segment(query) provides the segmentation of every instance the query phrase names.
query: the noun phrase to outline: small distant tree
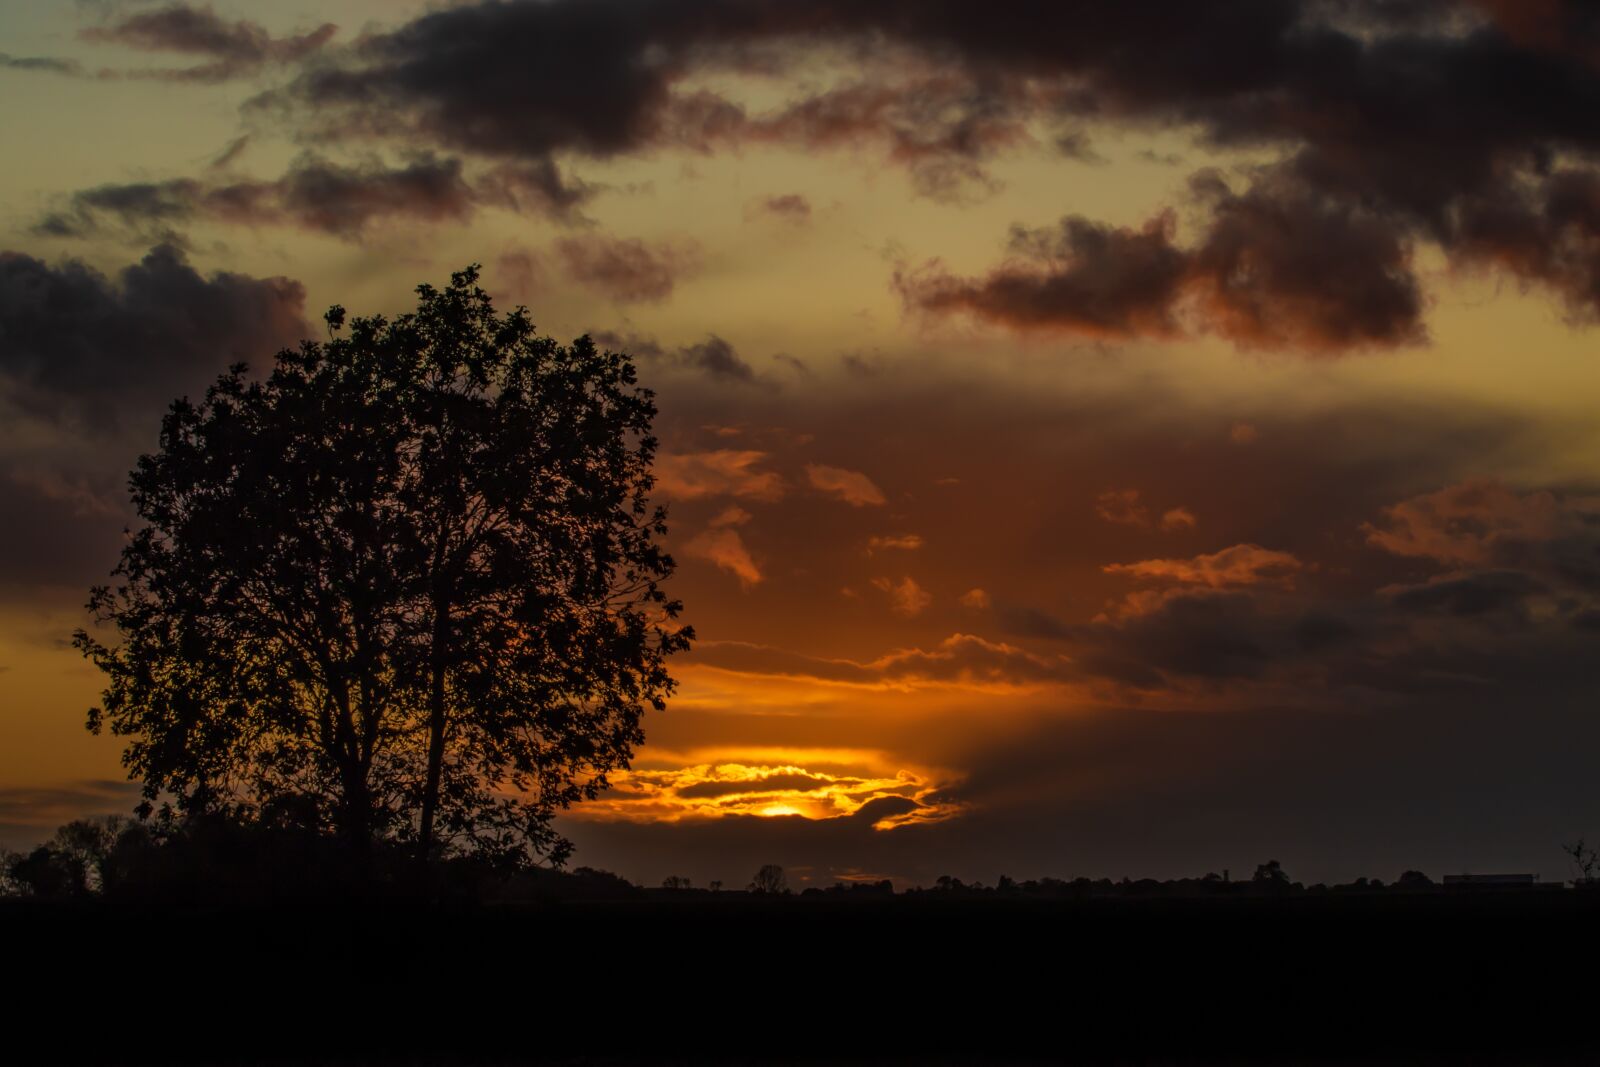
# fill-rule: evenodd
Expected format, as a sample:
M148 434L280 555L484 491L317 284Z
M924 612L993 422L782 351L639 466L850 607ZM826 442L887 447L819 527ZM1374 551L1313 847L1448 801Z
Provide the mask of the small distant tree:
M686 890L692 888L691 880L688 877L673 875L666 877L662 883L662 888L669 890Z
M1253 882L1273 885L1282 885L1287 886L1291 881L1278 860L1269 860L1268 862L1258 865L1253 876Z
M750 892L765 894L785 894L789 892L784 869L780 865L768 864L762 866L755 875L748 888Z
M198 403L175 401L162 424L159 451L141 458L129 481L142 527L130 535L112 585L93 590L89 609L121 638L113 645L79 630L76 646L109 677L101 707L90 711L89 728L130 738L123 761L145 789L141 815L170 800L182 815L222 812L333 831L363 854L375 837L407 843L423 858L450 848L519 863L541 855L559 864L570 848L550 827L555 812L597 794L642 740L641 711L661 707L674 686L665 661L693 638L660 586L674 566L659 544L666 514L651 504L654 403L626 354L599 351L586 336L565 347L537 334L524 308L498 315L470 266L442 290L423 284L414 313L351 319L336 305L326 316L331 339L282 352L264 382L232 366Z
M1594 883L1600 870L1600 851L1587 845L1583 837L1574 842L1562 845L1562 848L1579 872L1579 881L1583 883Z

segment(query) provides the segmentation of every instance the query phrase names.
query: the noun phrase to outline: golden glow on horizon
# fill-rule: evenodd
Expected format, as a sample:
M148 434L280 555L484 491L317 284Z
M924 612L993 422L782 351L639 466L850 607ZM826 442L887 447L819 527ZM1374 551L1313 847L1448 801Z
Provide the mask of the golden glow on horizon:
M614 776L612 788L597 800L573 811L578 818L605 821L676 822L688 819L714 819L728 816L795 817L817 820L865 816L874 830L886 831L915 822L939 821L960 813L960 805L941 799L940 792L955 780L948 772L894 765L880 752L827 749L759 749L745 750L709 750L683 754L681 763L658 751L646 766Z

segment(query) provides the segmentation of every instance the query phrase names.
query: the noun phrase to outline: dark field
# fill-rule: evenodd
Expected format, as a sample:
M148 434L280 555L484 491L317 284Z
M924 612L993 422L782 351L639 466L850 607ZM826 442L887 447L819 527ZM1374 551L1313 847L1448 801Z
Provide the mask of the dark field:
M1030 901L1022 900L700 898L443 906L397 901L237 908L0 901L0 929L16 991L8 1000L7 1040L17 1062L631 1063L636 1062L1303 1062L1592 1062L1598 1051L1592 964L1600 920L1600 892L1556 891L1271 899Z

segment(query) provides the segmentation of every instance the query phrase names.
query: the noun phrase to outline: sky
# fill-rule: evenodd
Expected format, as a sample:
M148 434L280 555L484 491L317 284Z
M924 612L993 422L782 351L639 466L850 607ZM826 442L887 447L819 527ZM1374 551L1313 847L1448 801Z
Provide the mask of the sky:
M327 306L394 314L471 262L500 306L527 305L540 332L631 353L658 399L658 486L694 649L672 663L680 688L613 789L560 819L581 863L654 884L670 874L741 886L762 863L781 863L796 886L865 879L1237 876L1272 858L1304 881L1505 870L1571 877L1561 844L1600 832L1600 363L1600 16L1576 0L1266 0L1039 5L1005 0L523 0L519 2L274 4L0 0L0 525L0 845L29 845L70 817L130 809L118 741L83 729L101 678L69 645L91 586L107 579L132 516L124 482L171 400L312 335Z

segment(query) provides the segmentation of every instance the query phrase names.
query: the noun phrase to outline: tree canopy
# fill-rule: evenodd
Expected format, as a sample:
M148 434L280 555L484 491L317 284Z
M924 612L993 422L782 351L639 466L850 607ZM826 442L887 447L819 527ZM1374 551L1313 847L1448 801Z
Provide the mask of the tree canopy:
M559 862L569 849L550 826L555 812L601 791L642 740L642 711L661 708L675 686L665 662L694 637L661 587L675 566L661 546L666 512L651 503L654 401L626 354L598 350L587 336L565 346L537 334L525 308L498 315L470 266L442 290L422 284L414 313L350 319L338 305L328 311L329 340L281 352L264 381L234 365L197 402L176 400L163 421L158 451L140 458L129 484L143 527L129 534L113 583L92 591L89 609L121 637L111 645L80 629L75 644L109 676L102 707L90 711L88 727L129 737L123 761L145 790L142 812L227 813L337 833L362 849L376 838L412 844L422 856L464 850L518 862L542 855Z

